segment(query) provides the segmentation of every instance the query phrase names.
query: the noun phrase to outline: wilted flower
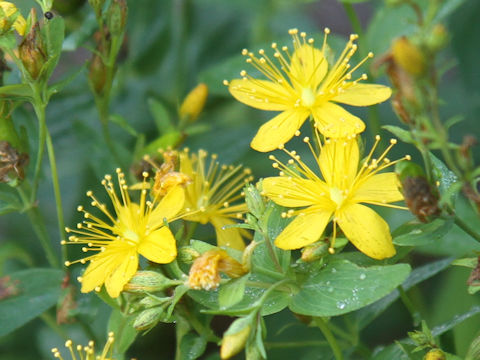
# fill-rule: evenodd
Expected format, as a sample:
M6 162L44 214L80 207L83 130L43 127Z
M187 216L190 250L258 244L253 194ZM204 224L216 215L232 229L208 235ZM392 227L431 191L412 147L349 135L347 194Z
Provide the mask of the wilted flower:
M378 138L367 158L359 169L360 154L356 137L341 139L328 139L321 145L319 133L314 132L321 147L320 154L314 150L308 137L303 139L311 149L323 179L322 179L303 162L295 151L283 150L292 158L284 165L271 154L270 158L275 161L274 167L282 169L279 177L270 177L263 180L263 190L265 195L280 205L288 207L301 208L283 213L284 217L297 216L276 238L275 245L283 249L299 249L318 240L329 222L333 220L333 235L329 250L332 254L338 225L345 235L361 252L375 259L383 259L393 256L395 252L388 224L374 211L360 203L393 207L399 207L388 203L402 200L403 196L398 189L397 175L393 172L378 173L382 170L403 159L391 162L385 157L396 141L392 140L390 145L378 159L371 157L381 137Z
M294 50L292 54L287 46L278 47L276 43L272 44L275 59L269 58L263 49L259 50L259 58L245 48L242 53L247 58L246 62L251 64L265 76L267 80L255 79L244 70L240 73L243 78L224 82L233 96L241 102L258 109L282 112L261 127L251 143L251 147L262 152L271 151L290 140L310 115L313 119L319 131L325 136L334 138L347 137L362 132L366 126L362 120L345 110L336 103L358 106L367 106L382 102L389 98L391 94L390 87L374 84L364 84L359 82L368 78L364 73L357 80L352 80L352 74L369 58L373 57L373 52L353 67L348 63L358 48L354 41L359 37L352 34L343 51L335 63L329 67L326 57L326 40L330 30L326 28L322 49L314 48L314 38L307 39L306 33L293 29L289 31L293 38Z
M68 241L63 241L62 244L85 244L83 252L98 251L95 254L72 262L66 262L66 266L79 262L83 263L91 261L80 280L82 284L81 292L88 292L94 290L99 290L101 285L105 284L108 294L112 297L118 297L124 286L132 277L138 269L138 254L142 255L150 261L158 263L169 263L174 260L177 254L175 238L166 224L181 217L180 211L183 207L185 196L184 189L180 186L173 187L161 200L156 195L152 200L148 200L146 186L142 188L139 202L132 201L129 194L129 188L120 169L117 169L120 197L115 190L111 175L106 175L102 182L108 194L114 209L113 214L89 190L87 194L92 200L92 205L101 211L107 219L106 221L84 210L83 206L79 206L78 210L84 213L85 220L77 225L77 229L66 228L67 233L75 233L80 235L70 236ZM144 183L149 174L144 173Z

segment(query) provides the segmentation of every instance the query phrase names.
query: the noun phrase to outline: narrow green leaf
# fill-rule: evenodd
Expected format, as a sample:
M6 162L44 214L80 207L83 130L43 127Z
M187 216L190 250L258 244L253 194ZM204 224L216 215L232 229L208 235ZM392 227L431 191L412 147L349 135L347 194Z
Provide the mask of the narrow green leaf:
M219 304L220 308L228 308L232 306L241 301L244 295L245 287L246 282L248 277L244 276L237 279L234 279L225 284L220 287L219 294Z
M289 307L293 312L305 315L318 316L334 316L344 314L362 308L387 295L405 280L410 272L410 266L406 264L401 264L382 266L360 267L346 260L333 260L320 271L311 273L301 287L300 292L293 297Z
M8 85L0 87L0 98L4 100L9 99L28 99L32 98L32 92L30 87L26 84L15 84L13 85Z
M30 254L26 251L14 241L8 241L2 240L3 242L0 248L0 275L2 271L5 261L12 259L18 260L25 265L32 267L33 265L33 260Z
M395 137L399 138L402 142L413 144L415 144L415 141L410 131L401 128L397 126L389 125L384 125L386 126L382 126L382 128L392 133Z
M57 300L61 293L61 284L64 274L62 270L37 268L33 269L23 270L9 275L17 294L0 301L0 336L5 335L20 327L31 320L35 318L56 304Z
M442 201L452 205L454 204L457 196L457 191L451 191L456 189L460 190L460 187L458 185L458 179L456 175L439 159L431 153L428 154L430 158L433 166L433 174L435 178L440 184L438 188L441 195Z
M158 130L160 134L167 134L172 132L176 129L173 124L168 111L164 105L158 100L154 98L148 98L148 105L151 113L153 117Z
M142 151L142 155L149 154L156 154L159 149L166 149L170 147L174 148L180 141L182 137L181 133L176 131L174 132L167 133L148 144Z
M115 336L114 349L114 354L119 355L123 355L134 341L137 335L137 332L133 326L135 316L127 316L118 309L113 309L109 320L108 327L109 331L113 331Z
M63 79L49 87L47 95L48 99L53 95L58 93L61 91L70 83L85 69L86 65L85 63L84 65L79 67L74 71Z
M180 360L193 360L197 359L205 352L206 348L207 342L204 337L198 335L192 332L189 332L182 337L180 344Z
M111 122L113 122L131 135L136 137L138 134L136 130L132 127L124 117L118 114L111 114L109 118Z

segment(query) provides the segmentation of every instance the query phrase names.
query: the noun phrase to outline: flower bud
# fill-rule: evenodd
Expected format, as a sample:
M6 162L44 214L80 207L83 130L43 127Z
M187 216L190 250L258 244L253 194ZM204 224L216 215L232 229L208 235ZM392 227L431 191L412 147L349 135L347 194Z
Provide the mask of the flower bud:
M220 352L221 359L228 359L239 353L245 346L250 334L251 330L251 323L245 318L241 318L234 321L224 335L222 341Z
M449 35L444 25L440 24L436 24L427 38L426 44L429 50L433 52L436 52L444 48L448 42L449 38Z
M127 5L125 0L113 0L108 10L107 19L107 26L112 36L121 36L125 28L127 17L128 10Z
M261 193L254 185L250 184L244 188L245 196L245 201L250 212L259 220L265 211L265 201L263 197L262 198Z
M89 3L94 10L97 17L100 17L102 13L103 8L105 1L106 0L88 0Z
M148 330L155 326L161 318L163 311L162 307L157 307L142 311L136 318L133 324L133 326L137 331L141 331Z
M438 349L432 349L424 356L424 360L444 360L446 359L446 355L445 354L442 350Z
M392 46L392 54L395 62L404 70L411 75L416 76L420 76L425 72L427 64L425 57L421 49L412 43L407 37L403 36L395 40Z
M155 271L137 271L130 281L126 284L123 290L130 292L152 292L161 291L172 286L176 285L176 282Z
M0 35L8 32L15 29L19 35L24 36L26 29L26 21L24 17L20 13L16 6L12 3L5 1L0 1Z
M180 108L179 112L181 117L188 117L189 122L194 122L198 117L205 105L208 95L208 88L206 84L200 83L186 96Z
M322 241L320 241L313 244L307 246L303 248L301 258L304 262L311 262L319 259L323 257L329 253L329 249L330 245L328 242Z
M89 67L89 80L94 91L98 95L102 94L104 90L106 83L106 76L107 72L106 67L103 62L101 57L97 54L94 54Z
M28 33L23 40L18 49L19 53L19 57L21 60L25 69L34 80L38 78L47 59L45 48L40 31L39 23L37 22L35 9L32 9L30 18L32 22L32 26Z
M189 246L186 246L178 248L177 260L181 262L182 263L190 264L194 262L194 260L200 256L199 252L193 248Z

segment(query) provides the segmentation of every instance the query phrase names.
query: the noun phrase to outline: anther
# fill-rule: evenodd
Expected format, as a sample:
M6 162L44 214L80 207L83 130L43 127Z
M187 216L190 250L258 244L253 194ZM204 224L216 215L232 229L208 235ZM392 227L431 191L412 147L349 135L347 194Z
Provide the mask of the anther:
M223 85L228 86L229 84L228 80L224 79L226 80L223 80Z

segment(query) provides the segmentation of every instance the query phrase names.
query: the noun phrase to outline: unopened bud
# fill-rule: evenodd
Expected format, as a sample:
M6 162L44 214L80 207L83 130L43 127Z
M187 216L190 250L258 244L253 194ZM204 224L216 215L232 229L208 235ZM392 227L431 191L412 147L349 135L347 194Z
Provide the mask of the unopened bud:
M236 319L230 326L223 336L220 352L221 359L228 359L239 353L244 347L250 335L251 329L251 321L250 317Z
M177 260L183 263L189 264L193 263L194 260L200 256L199 252L193 248L188 246L183 246L185 247L181 247L178 249Z
M154 327L160 320L162 316L163 310L160 306L142 311L136 318L133 324L133 326L137 331L141 331L148 330Z
M251 268L252 258L255 248L260 244L254 240L252 240L248 246L244 249L242 256L242 267L245 272L249 272Z
M119 36L123 34L125 28L127 17L128 10L127 5L125 0L113 0L108 10L107 19L107 26L112 36Z
M436 52L444 48L448 42L449 38L449 35L444 25L440 24L436 24L427 38L427 42L426 43L429 50L433 52Z
M179 111L181 117L188 117L188 120L192 122L196 120L203 109L205 105L208 95L208 88L206 84L200 83L187 95L182 104Z
M408 73L411 75L416 76L422 75L425 72L427 64L425 57L422 51L406 37L404 36L395 40L392 46L392 53L395 63L397 64Z
M94 91L98 95L102 94L104 90L106 83L106 76L107 72L106 67L101 58L98 54L94 54L89 67L89 80Z
M244 188L245 197L245 201L249 210L257 219L261 218L265 211L265 201L261 194L261 190L257 189L254 185L250 184Z
M311 262L319 259L323 257L328 254L328 250L330 246L331 245L327 242L323 241L320 241L313 244L307 246L303 248L301 258L304 262Z
M176 282L155 271L137 271L131 279L125 286L123 290L129 292L150 292L161 291L172 286L176 285Z
M19 35L24 36L26 29L26 21L17 8L14 4L6 1L0 1L0 35L8 32L14 29L17 31Z
M94 10L96 14L97 17L100 17L102 12L105 1L106 0L88 0L89 3Z
M24 67L33 80L38 78L47 59L45 48L40 31L39 23L37 22L35 9L32 9L30 18L32 22L32 26L28 33L23 40L18 49L20 58Z
M442 350L438 349L432 349L424 356L424 360L444 360L446 359L446 355L445 354Z

